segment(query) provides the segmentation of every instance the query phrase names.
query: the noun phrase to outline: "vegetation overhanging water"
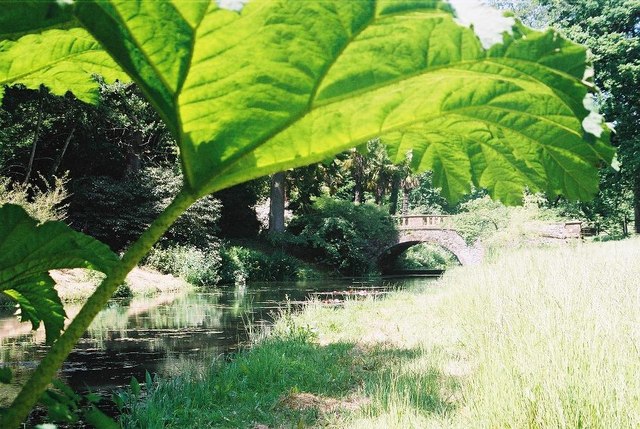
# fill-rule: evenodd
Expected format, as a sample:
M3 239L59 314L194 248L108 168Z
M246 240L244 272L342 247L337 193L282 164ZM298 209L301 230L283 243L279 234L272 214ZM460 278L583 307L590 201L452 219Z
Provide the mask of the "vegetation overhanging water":
M381 280L292 282L255 284L239 287L230 287L209 291L188 291L184 293L168 293L152 297L137 297L127 300L116 300L95 319L87 333L66 362L60 374L61 378L77 391L98 391L107 396L113 391L128 385L132 376L143 380L146 372L164 377L171 377L181 373L186 364L206 365L215 358L238 350L239 346L247 341L250 333L273 321L283 308L300 308L303 302L314 297L332 306L348 297L381 294L417 280L403 281L394 279L392 284ZM16 382L20 382L46 350L42 330L34 332L16 320L10 309L0 319L0 362L12 366L19 375ZM67 313L73 314L79 304L67 304ZM12 390L1 387L6 391L4 401Z

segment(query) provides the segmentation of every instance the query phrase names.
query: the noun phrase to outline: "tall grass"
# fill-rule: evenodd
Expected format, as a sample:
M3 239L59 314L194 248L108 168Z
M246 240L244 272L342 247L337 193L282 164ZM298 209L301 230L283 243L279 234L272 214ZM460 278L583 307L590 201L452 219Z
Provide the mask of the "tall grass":
M320 347L312 341L313 334L307 330L297 328L285 333L281 332L263 341L249 353L240 353L230 362L218 360L209 368L193 366L181 377L159 383L143 403L132 404L128 414L120 418L125 428L210 428L214 427L243 428L257 427L257 424L265 424L269 427L279 427L278 423L284 421L295 422L298 427L305 427L317 419L317 411L305 407L294 409L284 406L283 402L301 392L315 392L319 395L338 396L359 380L358 370L354 370L352 348L350 344L334 344L328 347Z
M447 277L442 286L453 288L443 305L441 317L450 317L461 333L461 347L470 370L461 386L465 410L465 423L474 427L589 428L640 427L640 264L640 243L638 239L549 250L530 250L500 257L492 264L478 268L460 270Z
M419 353L394 365L393 371L383 370L363 391L372 401L370 406L342 418L337 427L581 428L640 428L640 240L634 240L549 249L522 250L498 256L488 265L451 270L433 289L416 292L401 292L386 300L347 304L342 311L312 306L299 318L318 329L322 342L351 341L368 344L381 344L394 349L411 348ZM418 391L426 398L431 398L432 405L416 403L411 396Z
M0 205L7 203L20 205L26 210L28 214L36 219L40 222L44 222L50 220L64 220L66 217L67 206L65 202L69 195L65 187L68 181L67 173L61 177L54 177L52 181L47 181L41 176L44 185L40 186L12 182L9 178L0 176Z
M160 388L143 407L166 423L172 408L179 406L187 421L213 422L213 413L221 426L246 427L262 422L272 427L293 427L301 420L293 420L279 400L293 390L340 399L338 408L305 417L304 423L330 427L375 428L640 428L640 265L640 239L548 249L528 249L498 256L484 266L452 269L437 283L394 293L387 298L346 302L342 308L324 306L315 301L300 314L285 317L274 330L274 340L267 339L229 365L220 366L206 376L208 388L191 399L190 389L202 389L205 384L177 381ZM199 403L217 390L214 386L228 386L237 396ZM248 412L253 409L261 410L240 422L232 411ZM300 330L318 335L303 337L289 335ZM162 405L162 400L174 396L181 402ZM147 419L143 411L137 414L138 422ZM280 356L296 356L284 362ZM342 374L328 379L325 374Z

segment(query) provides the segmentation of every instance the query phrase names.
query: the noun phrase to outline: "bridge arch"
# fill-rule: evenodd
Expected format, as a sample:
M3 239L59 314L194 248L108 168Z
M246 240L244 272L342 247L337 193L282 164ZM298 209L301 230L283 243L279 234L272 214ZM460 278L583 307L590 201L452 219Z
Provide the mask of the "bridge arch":
M447 220L448 216L442 215L407 215L397 217L399 226L398 240L390 247L384 250L379 259L379 265L383 272L388 271L392 266L397 257L409 248L420 243L432 243L440 246L448 250L457 258L461 265L473 265L481 262L484 254L484 249L480 243L469 246L457 232L449 226Z

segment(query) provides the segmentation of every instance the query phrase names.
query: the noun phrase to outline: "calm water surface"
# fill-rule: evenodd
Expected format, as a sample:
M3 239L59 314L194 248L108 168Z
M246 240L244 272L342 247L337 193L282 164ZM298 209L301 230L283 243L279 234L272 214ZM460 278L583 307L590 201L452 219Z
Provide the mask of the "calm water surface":
M288 304L297 307L314 296L330 305L336 305L347 296L366 296L431 281L424 278L413 279L365 282L336 281L254 284L239 288L230 287L210 292L193 292L158 296L150 298L135 298L129 301L115 301L102 311L66 361L59 377L79 392L89 390L105 393L127 385L132 376L144 379L145 370L163 377L176 375L186 360L208 362L214 357L235 351L248 337L248 330L270 323L278 312ZM43 329L32 333L29 324L18 323L10 310L0 313L0 364L11 366L22 379L34 368L46 351ZM80 308L70 304L65 309L71 318ZM5 390L5 394L0 393L0 404L10 393Z

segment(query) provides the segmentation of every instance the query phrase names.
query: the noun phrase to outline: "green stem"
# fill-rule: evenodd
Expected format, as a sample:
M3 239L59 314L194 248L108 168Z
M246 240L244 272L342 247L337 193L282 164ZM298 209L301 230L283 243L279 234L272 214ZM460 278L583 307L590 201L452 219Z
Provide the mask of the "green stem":
M127 275L140 261L180 215L196 200L194 196L182 190L173 201L129 249L123 256L118 266L113 269L87 301L61 337L55 342L5 414L0 419L0 427L4 429L18 428L38 401L77 342L87 329L94 318L104 307L119 285L123 283Z

